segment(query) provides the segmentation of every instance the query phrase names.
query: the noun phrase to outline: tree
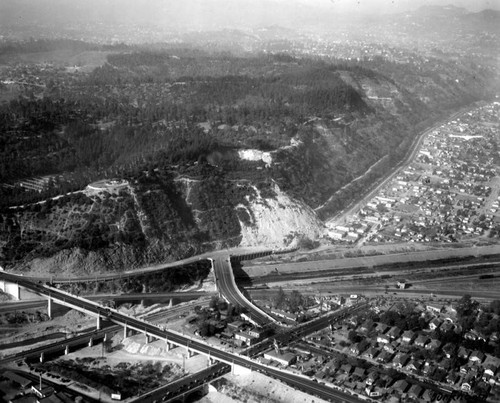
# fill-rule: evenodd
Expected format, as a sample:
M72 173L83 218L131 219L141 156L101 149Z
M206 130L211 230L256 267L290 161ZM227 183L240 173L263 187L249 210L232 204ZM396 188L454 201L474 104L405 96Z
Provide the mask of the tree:
M467 294L466 294L458 301L456 309L459 318L464 318L462 317L470 316L474 314L479 305L479 303L471 298L471 295Z
M291 312L296 312L303 308L304 303L304 299L301 293L295 290L293 290L290 296L289 301L289 308Z
M286 301L286 296L282 288L283 287L279 287L278 293L274 299L274 304L275 308L281 309L284 305Z

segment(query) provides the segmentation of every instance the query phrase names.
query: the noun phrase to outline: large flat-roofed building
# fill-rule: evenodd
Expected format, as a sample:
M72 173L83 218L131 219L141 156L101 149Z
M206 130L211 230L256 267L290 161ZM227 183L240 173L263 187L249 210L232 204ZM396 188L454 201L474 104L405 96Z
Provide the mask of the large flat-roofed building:
M264 358L273 361L277 362L282 365L287 366L293 364L296 360L296 355L290 352L281 353L277 353L274 349L264 354Z

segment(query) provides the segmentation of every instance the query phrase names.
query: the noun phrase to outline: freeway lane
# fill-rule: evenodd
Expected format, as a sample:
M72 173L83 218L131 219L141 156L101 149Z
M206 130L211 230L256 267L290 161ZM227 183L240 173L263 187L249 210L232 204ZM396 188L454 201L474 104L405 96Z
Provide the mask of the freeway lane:
M11 282L16 282L27 288L85 310L104 317L109 320L118 324L127 326L138 331L181 346L185 346L189 350L207 355L216 360L237 365L271 375L294 386L298 385L307 392L327 400L336 401L340 399L350 402L359 402L360 400L343 392L337 391L325 385L321 385L306 378L271 368L254 361L248 357L224 351L202 342L169 330L164 330L156 326L138 319L121 314L113 310L103 308L91 302L36 283L31 282L22 277L0 272L0 277Z
M232 304L246 308L254 320L261 325L267 324L274 320L254 305L243 296L236 285L229 257L220 257L213 260L214 271L215 275L217 288L222 295Z

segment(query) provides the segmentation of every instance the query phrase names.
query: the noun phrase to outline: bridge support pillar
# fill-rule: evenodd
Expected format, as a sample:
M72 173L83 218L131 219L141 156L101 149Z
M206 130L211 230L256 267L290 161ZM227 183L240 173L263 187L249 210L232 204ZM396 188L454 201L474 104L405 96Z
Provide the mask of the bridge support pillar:
M189 349L187 349L187 358L190 358L194 356L195 354L196 356L196 352L193 351Z
M65 348L65 353L63 354L68 355L69 353L69 345L66 345Z
M94 343L93 337L90 337L88 345L90 347L94 346L93 345L93 341Z
M175 348L175 345L173 343L166 341L166 351L170 351L171 349Z
M217 362L218 361L212 358L208 358L210 359L208 360L209 366L215 365Z
M147 333L145 333L146 343L147 344L148 344L155 341L156 340L154 336L150 335Z
M97 316L96 328L97 330L101 330L102 320L100 315Z
M42 363L44 362L45 355L44 357L44 352L41 352L39 360L41 364Z
M47 310L47 314L50 319L52 319L52 305L53 303L52 298L49 297L48 299Z
M169 308L173 306L173 299L172 297L169 301L169 305L168 306Z
M124 330L123 337L124 339L128 337L128 329L126 323L124 326Z

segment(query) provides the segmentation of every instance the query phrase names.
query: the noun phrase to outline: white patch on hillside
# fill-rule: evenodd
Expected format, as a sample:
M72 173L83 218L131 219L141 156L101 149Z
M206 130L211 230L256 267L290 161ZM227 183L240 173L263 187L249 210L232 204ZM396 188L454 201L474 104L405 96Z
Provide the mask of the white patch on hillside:
M279 189L279 187L275 184L274 190L276 194L276 198L263 198L258 189L254 187L255 192L257 196L253 198L247 196L249 210L251 211L251 224L248 225L240 221L242 237L241 246L259 246L280 247L287 246L284 240L292 234L297 238L302 235L314 240L323 233L323 225L311 208L291 198Z
M276 150L269 152L265 152L260 150L254 149L243 149L238 151L239 158L243 160L256 161L263 161L266 165L267 168L272 164L273 160L273 154L280 150L285 150L297 147L303 143L301 141L295 138L290 138L290 145L281 147Z
M243 150L239 150L238 152L240 159L252 161L263 161L266 165L267 166L271 165L273 159L270 152L265 152L255 149L245 149Z

